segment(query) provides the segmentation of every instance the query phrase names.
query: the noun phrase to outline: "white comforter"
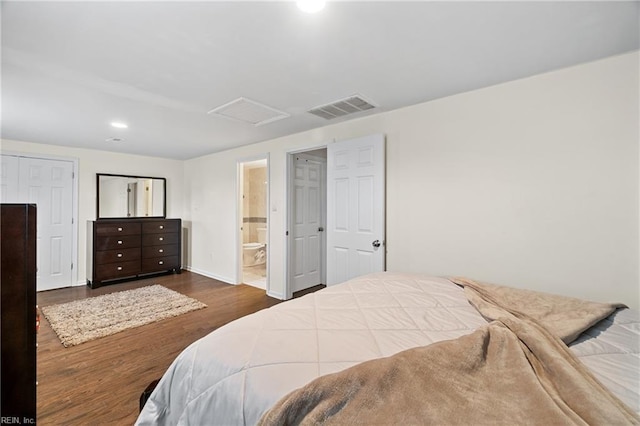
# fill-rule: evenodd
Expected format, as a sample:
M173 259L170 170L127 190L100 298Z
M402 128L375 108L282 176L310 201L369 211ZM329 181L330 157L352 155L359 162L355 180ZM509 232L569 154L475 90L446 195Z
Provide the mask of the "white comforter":
M366 360L392 355L403 350L467 334L486 322L467 301L461 288L442 278L385 272L362 277L275 306L232 322L190 345L168 369L135 424L198 425L226 425L255 424L264 412L286 394L321 375L336 372ZM608 388L635 411L640 413L640 314L629 309L618 312L588 331L571 346L574 352Z

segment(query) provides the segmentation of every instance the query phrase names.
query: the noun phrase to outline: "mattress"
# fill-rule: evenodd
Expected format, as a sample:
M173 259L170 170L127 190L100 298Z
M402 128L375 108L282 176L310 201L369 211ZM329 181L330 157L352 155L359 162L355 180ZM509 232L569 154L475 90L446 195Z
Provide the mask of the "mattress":
M255 424L265 412L283 396L322 375L339 371L364 361L389 356L407 349L467 335L486 322L468 302L461 288L442 278L399 273L383 272L357 278L247 316L226 325L190 345L176 358L163 377L142 411L136 424L206 425L228 425ZM605 386L636 412L640 412L640 316L637 310L620 310L590 329L571 345L573 351Z

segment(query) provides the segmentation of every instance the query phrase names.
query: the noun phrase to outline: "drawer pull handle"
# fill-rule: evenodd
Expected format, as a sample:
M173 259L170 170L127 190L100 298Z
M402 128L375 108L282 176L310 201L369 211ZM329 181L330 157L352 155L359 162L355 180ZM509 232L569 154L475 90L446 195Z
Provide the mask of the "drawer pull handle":
M159 249L158 251L159 253L163 253L165 251L163 249Z
M124 255L121 253L117 253L117 257L120 258Z
M120 232L124 229L121 227L119 227L117 228L118 232Z
M119 244L123 244L123 241L122 240L118 240L117 243Z
M159 225L159 229L164 229L164 226L163 225Z
M159 237L159 241L163 241L165 239L163 237Z
M159 265L163 265L164 263L161 259L158 263Z
M122 266L118 266L117 269L119 271L121 271L123 269Z

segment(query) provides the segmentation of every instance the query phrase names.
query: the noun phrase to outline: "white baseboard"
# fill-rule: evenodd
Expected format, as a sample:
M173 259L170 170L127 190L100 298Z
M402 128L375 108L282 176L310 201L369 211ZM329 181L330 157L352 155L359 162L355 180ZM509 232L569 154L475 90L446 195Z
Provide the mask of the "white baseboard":
M238 284L234 282L234 280L227 277L223 277L215 274L210 273L210 272L187 266L183 266L183 269L196 273L200 275L220 281L229 284L235 285Z

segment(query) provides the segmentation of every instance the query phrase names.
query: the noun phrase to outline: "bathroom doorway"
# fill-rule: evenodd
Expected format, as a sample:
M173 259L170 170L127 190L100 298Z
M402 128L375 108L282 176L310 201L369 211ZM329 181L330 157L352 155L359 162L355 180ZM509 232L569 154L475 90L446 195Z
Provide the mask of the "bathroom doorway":
M239 282L266 290L268 277L268 216L269 194L268 187L268 159L263 157L258 159L242 161L238 163L239 192L240 249Z

